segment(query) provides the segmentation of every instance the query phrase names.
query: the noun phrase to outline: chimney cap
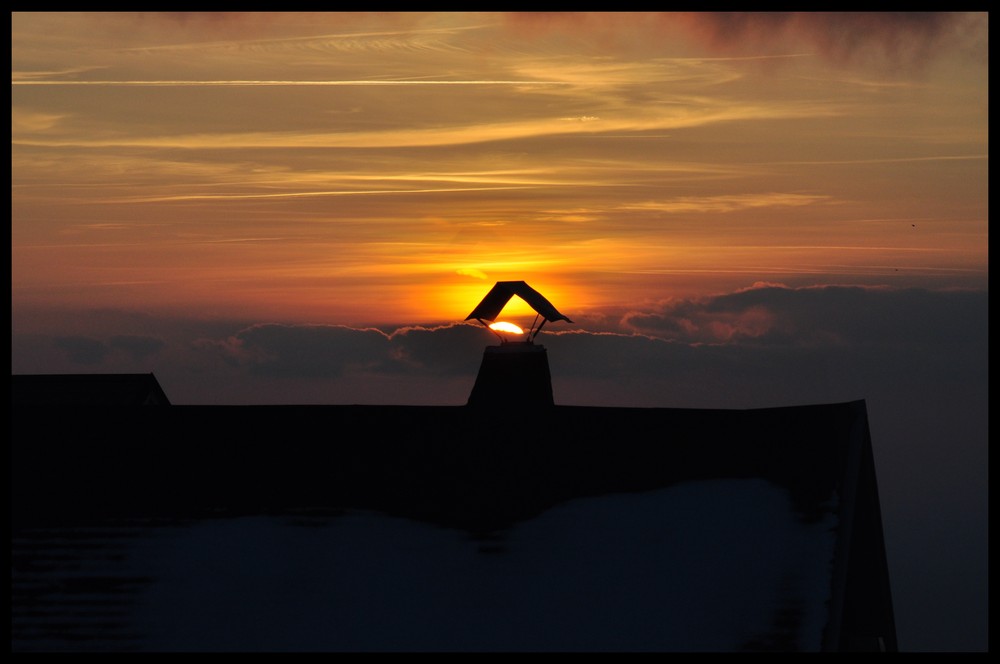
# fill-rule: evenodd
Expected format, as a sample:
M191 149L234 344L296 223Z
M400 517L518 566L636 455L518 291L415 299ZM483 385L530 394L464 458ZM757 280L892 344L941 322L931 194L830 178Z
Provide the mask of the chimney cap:
M479 304L465 320L482 320L494 321L511 298L516 295L522 299L540 315L548 321L557 321L562 320L572 323L570 319L561 313L540 293L531 287L524 281L498 281Z

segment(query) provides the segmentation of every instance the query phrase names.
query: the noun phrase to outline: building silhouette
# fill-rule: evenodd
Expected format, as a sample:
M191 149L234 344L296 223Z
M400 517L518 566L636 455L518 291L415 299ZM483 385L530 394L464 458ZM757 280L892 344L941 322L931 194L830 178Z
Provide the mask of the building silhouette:
M70 374L12 375L11 388L11 402L13 407L36 405L105 406L156 405L170 405L169 400L153 374Z
M469 651L893 651L898 650L867 408L865 401L745 410L583 407L555 405L543 349L486 353L467 406L177 406L145 409L125 404L169 403L152 376L12 376L12 650L249 649ZM314 539L240 577L235 590L198 593L275 543L275 536L243 537L226 565L213 558L221 545L192 547L183 565L169 565L143 547L105 558L88 582L75 567L51 565L51 533L104 533L123 524L200 524L240 523L265 528L281 515L316 518L325 527L308 531L341 540ZM160 641L143 640L142 631L179 625L203 604L225 607L186 631L180 627ZM247 609L247 599L293 574L304 584ZM84 598L119 610L116 627L88 614ZM509 398L511 385L533 385L523 404ZM128 622L137 605L156 616L152 622ZM187 601L153 600L188 587ZM247 634L244 641L225 640L224 635ZM67 605L79 616L66 623Z

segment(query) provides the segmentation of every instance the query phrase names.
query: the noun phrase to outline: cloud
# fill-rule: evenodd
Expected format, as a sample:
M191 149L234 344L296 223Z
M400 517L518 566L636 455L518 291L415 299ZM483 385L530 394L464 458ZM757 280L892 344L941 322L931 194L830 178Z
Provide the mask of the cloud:
M946 52L961 51L985 62L988 49L988 15L983 13L923 12L710 12L616 13L513 13L505 17L508 28L525 37L550 38L556 34L586 34L596 41L616 48L663 49L670 39L680 37L699 42L711 55L732 57L813 53L834 64L878 63L897 68L919 68Z
M58 366L58 360L52 357L53 349L68 360L69 365L55 371L71 372L81 365L101 372L130 371L149 371L148 364L156 361L156 356L167 347L167 343L160 338L142 335L112 335L107 337L79 335L48 337L44 335L14 335L13 344L16 362L12 362L12 369L24 362L36 362L40 368L33 371L48 373L53 365Z
M724 407L735 403L765 405L806 398L818 401L862 396L870 385L894 382L905 376L930 375L949 381L962 376L985 380L988 349L988 295L982 291L940 291L850 286L792 287L760 282L748 288L711 297L671 300L600 322L601 333L581 319L570 329L545 329L537 340L548 348L554 381L568 388L571 401L596 405L608 399L613 405L642 404ZM87 334L12 334L13 367L20 373L80 370L149 371L169 374L178 392L170 397L184 404L187 388L213 380L222 394L234 387L256 390L255 402L268 403L269 381L301 379L321 383L361 381L380 375L385 381L413 379L414 390L441 380L476 375L484 347L498 341L480 325L464 323L431 327L411 326L390 330L329 325L258 324L226 327L225 322L200 323L114 316L115 331L102 334L94 321ZM447 393L444 402L461 401L467 395ZM125 323L136 332L117 333ZM158 331L154 336L137 330L152 328ZM425 392L412 397L425 404Z
M142 12L124 16L121 21L127 25L152 25L157 29L172 27L182 34L196 29L200 34L231 38L250 38L259 33L268 34L286 27L315 26L319 29L359 29L370 27L381 32L335 35L343 38L366 37L378 44L393 33L384 34L380 31L415 30L427 15L410 12L197 12ZM308 37L311 41L320 37Z
M219 355L232 364L248 368L251 373L281 377L296 377L307 378L339 376L350 368L373 368L385 365L389 360L388 336L377 329L358 329L336 325L303 325L257 324L244 328L224 340L200 339L195 342L196 348Z
M109 352L108 346L102 341L88 337L80 336L57 337L54 341L54 345L66 353L73 364L86 365L97 365L104 361Z
M104 148L108 147L208 149L287 148L404 148L452 146L546 137L691 128L741 121L827 117L836 113L828 103L767 103L739 105L706 102L704 106L649 110L637 109L634 115L623 115L601 122L566 122L556 118L539 117L524 120L409 127L383 130L329 131L229 131L208 133L93 136L83 135L56 137L29 134L12 139L15 144L27 146ZM345 192L330 192L336 196Z
M487 274L480 270L473 268L460 268L456 270L457 274L465 276L469 276L478 279L484 280L488 279Z
M634 331L688 343L716 343L739 340L788 346L840 346L863 347L889 345L896 347L948 347L964 343L980 343L987 327L981 293L973 291L938 291L851 286L831 286L791 288L773 284L762 284L747 289L710 298L667 302L657 311L633 312L624 317L623 324Z
M969 30L981 23L982 16L945 12L800 12L791 14L767 13L701 14L699 18L718 45L749 39L753 43L786 36L815 47L821 56L838 63L878 59L897 66L922 66L945 51L954 49L963 44Z
M161 339L153 337L133 335L118 335L110 338L109 343L110 348L125 351L134 361L139 361L147 359L166 347L166 343Z
M390 337L395 370L445 375L472 375L477 371L484 346L496 343L496 336L477 324L462 324L433 327L408 327L397 330Z
M431 376L473 374L478 367L478 358L485 344L495 341L495 337L479 326L468 324L447 325L438 327L402 327L389 334L373 328L355 328L338 325L304 325L258 324L247 327L224 339L199 339L194 343L200 350L223 360L232 366L242 367L257 375L287 378L336 378L359 372L387 374L419 374Z
M34 133L45 132L57 127L66 118L68 114L29 110L25 108L11 106L11 119L12 137L24 133Z
M723 213L763 207L787 207L804 206L830 202L831 197L826 195L817 195L773 192L757 194L737 194L706 196L683 196L667 200L632 203L620 205L618 209L676 213L699 212Z

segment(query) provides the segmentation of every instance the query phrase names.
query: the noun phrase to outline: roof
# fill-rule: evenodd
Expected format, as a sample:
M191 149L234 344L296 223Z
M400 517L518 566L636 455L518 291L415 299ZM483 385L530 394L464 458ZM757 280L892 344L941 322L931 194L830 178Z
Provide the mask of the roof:
M78 405L101 406L126 405L170 405L169 400L152 373L144 374L58 374L12 375L11 390L11 405Z
M562 320L572 323L570 319L562 314L540 293L531 287L524 281L501 281L496 283L479 304L465 320L485 320L494 321L512 297L516 295L523 300L545 319L552 322Z
M56 586L71 592L82 570L109 584L104 596L94 584L79 586L88 598L122 604L120 625L136 649L466 650L823 651L897 649L866 404L859 402L748 410L709 410L571 407L505 411L501 427L493 410L464 407L368 406L192 407L118 410L110 427L102 409L14 408L12 466L12 520L16 560L47 559L64 528L80 548L62 546L55 564L18 566L12 572L14 649L75 643L61 626L42 638L48 598L32 595ZM204 606L226 629L207 628L194 606ZM104 633L81 622L91 645ZM109 539L107 523L132 524ZM134 617L129 600L144 608ZM154 526L166 518L168 533Z

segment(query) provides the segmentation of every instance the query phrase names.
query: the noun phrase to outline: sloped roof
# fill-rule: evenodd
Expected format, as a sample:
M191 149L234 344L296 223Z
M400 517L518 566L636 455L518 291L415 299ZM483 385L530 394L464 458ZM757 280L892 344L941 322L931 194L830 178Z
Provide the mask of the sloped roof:
M144 374L60 374L12 375L11 390L11 405L77 405L81 406L154 405L170 405L169 400L152 373Z
M524 281L499 281L487 294L479 304L465 320L483 320L494 321L511 298L516 295L522 299L540 315L548 321L557 321L562 320L572 323L570 319L561 313L540 293L531 287Z
M135 548L92 560L96 541L58 551L65 564L23 565L13 572L14 649L79 648L62 625L58 604L39 610L41 594L56 586L92 596L101 589L79 583L81 565L109 586L101 601L123 603L121 627L140 649L226 650L235 647L312 650L731 651L897 650L867 407L861 402L739 411L554 406L530 411L511 409L498 427L491 412L465 407L361 406L125 408L114 413L92 408L15 408L12 429L12 523L19 536L12 555L22 561L50 555L53 528L94 524L95 537L106 537L105 519L138 519ZM163 574L170 551L186 560L209 555L211 573L185 584ZM157 519L194 519L192 526L170 532L168 549L156 548L157 536L148 526ZM209 630L185 609L208 602L228 629ZM118 633L97 623L84 622L76 634L120 644ZM134 617L119 586L139 580L144 612ZM333 445L317 444L316 430L366 432ZM270 600L290 580L305 591L290 604ZM300 621L305 606L316 619L313 630ZM205 537L232 544L206 552ZM233 641L233 634L253 634L253 641Z

